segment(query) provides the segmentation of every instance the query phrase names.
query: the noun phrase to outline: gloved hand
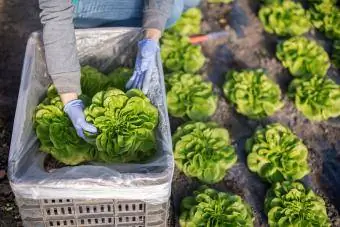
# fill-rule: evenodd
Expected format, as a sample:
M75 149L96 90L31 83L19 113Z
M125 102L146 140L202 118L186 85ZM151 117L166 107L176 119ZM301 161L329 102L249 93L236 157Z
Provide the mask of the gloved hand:
M150 39L145 39L138 42L138 51L135 65L135 69L133 75L130 79L126 85L127 90L134 88L141 89L145 95L146 94L147 94L149 87L150 82L153 69L156 67L156 54L159 50L159 47L157 41Z
M81 100L77 99L78 100L73 100L67 103L64 107L64 111L69 117L75 129L76 129L77 135L85 140L87 140L84 134L83 130L84 130L92 134L96 134L97 130L95 126L86 122L84 113L83 112L84 108L84 104Z

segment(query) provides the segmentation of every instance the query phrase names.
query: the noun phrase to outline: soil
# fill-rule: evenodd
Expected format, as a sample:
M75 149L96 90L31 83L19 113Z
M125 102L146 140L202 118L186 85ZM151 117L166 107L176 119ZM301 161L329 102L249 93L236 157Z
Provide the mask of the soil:
M268 226L266 217L263 211L263 203L266 192L270 185L262 181L255 175L248 171L245 160L244 143L257 127L273 122L279 122L289 127L302 139L309 149L309 164L312 170L310 174L303 179L303 183L309 186L326 201L328 214L333 226L340 226L340 193L340 139L340 120L336 119L321 123L313 123L305 119L296 109L291 101L285 97L288 85L292 78L275 57L275 49L278 39L265 33L256 15L259 6L258 1L246 0L238 0L236 4L209 4L204 1L201 5L204 16L202 23L203 32L219 31L222 29L228 31L228 36L219 40L206 42L203 47L207 60L207 64L202 73L216 85L216 91L220 96L217 111L212 119L229 130L238 155L238 162L227 174L223 181L212 186L218 190L231 192L239 195L243 198L252 206L255 216L255 227ZM19 85L20 77L26 42L30 33L40 28L38 1L0 0L0 226L21 226L21 220L6 175L7 161L10 142L10 137ZM224 99L221 88L225 80L225 73L230 69L243 69L245 68L263 68L281 87L284 97L285 107L273 116L260 121L252 121L236 113L233 107ZM176 169L173 180L172 193L171 226L178 226L179 209L181 198L191 194L201 183L185 176ZM321 34L312 31L309 36L319 41L328 52L331 42ZM328 75L338 82L340 78L340 72L331 67ZM170 118L173 132L184 120ZM52 160L47 162L47 170L60 165Z
M38 1L34 0L21 1L19 0L0 0L0 172L5 173L5 175L0 173L0 227L11 227L22 226L18 210L14 201L14 196L11 190L6 174L7 170L7 162L10 143L10 138L19 86L20 82L20 78L26 43L31 32L40 29Z

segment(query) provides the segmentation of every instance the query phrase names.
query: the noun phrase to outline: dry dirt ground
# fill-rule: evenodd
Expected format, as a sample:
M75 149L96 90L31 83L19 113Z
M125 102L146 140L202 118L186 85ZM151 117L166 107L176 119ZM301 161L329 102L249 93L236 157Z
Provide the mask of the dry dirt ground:
M19 85L20 81L20 77L26 42L30 33L35 30L40 29L38 0L0 0L0 226L12 227L21 226L20 218L14 202L14 197L9 185L4 171L6 171L11 132Z
M266 124L270 122L280 122L290 127L298 135L302 138L310 150L309 161L312 171L303 181L312 188L326 200L329 216L334 226L340 226L340 193L340 163L340 125L337 121L316 124L308 121L297 111L290 100L283 98L286 104L283 110L271 117L261 121L251 121L237 114L224 98L220 89L224 81L225 72L232 68L236 69L249 68L263 68L267 70L273 79L279 83L285 97L287 86L291 79L288 73L275 58L275 45L279 40L264 33L263 29L256 16L258 6L257 1L247 0L238 0L238 5L210 5L206 3L201 4L204 14L204 19L202 26L203 32L217 31L222 28L229 32L228 38L204 44L203 48L208 59L207 64L203 71L204 75L216 85L216 92L220 94L219 107L213 119L229 130L238 152L239 161L229 172L222 182L212 186L218 189L239 194L252 206L256 219L256 226L267 226L267 221L263 209L263 204L265 193L269 186L261 181L258 177L248 171L245 163L244 144L245 139L253 133L257 126ZM5 175L12 123L14 114L26 41L30 33L40 28L38 16L39 10L36 0L0 0L0 227L5 226L13 227L22 225L14 202L14 198ZM172 191L173 217L171 226L176 226L179 213L180 200L185 196L190 194L200 184L196 180L187 178L176 170ZM318 33L311 32L311 37L316 38L329 50L330 42ZM339 72L332 68L329 72L330 76L337 80L340 78ZM182 121L177 119L170 119L173 132Z

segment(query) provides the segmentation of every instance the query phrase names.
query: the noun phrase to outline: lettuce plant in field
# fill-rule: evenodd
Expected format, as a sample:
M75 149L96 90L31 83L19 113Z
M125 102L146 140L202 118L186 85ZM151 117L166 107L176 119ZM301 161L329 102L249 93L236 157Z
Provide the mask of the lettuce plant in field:
M330 5L332 5L336 4L337 0L308 0L308 3L311 4L317 4L326 3Z
M155 129L158 123L158 112L157 108L153 106L148 98L140 90L132 89L125 93L118 89L112 88L108 90L99 92L93 97L91 105L85 109L86 120L96 126L99 132L96 138L96 144L98 151L98 159L105 162L131 162L144 161L155 153Z
M313 75L317 75L322 76L326 75L327 71L330 66L330 62L329 57L327 53L322 46L318 45L315 41L310 40L304 37L293 37L289 39L279 44L278 43L276 55L282 63L284 67L288 68L291 74L292 75L297 77Z
M257 173L261 177L270 182L278 182L284 180L297 180L302 178L310 172L307 160L308 150L301 140L287 128L279 124L271 124L262 129L257 130L253 136L246 141L246 150L248 154L247 159L248 168L253 172Z
M260 2L267 5L272 4L281 3L285 1L286 0L260 0Z
M204 81L200 75L195 75L183 73L174 73L167 76L167 101L169 113L173 116L182 118L186 116L193 120L206 120L215 113L217 106L218 97L213 93L213 86L211 82Z
M234 71L228 72L227 77L227 81L223 88L225 96L236 106L236 110L240 113L249 117L250 118L257 119L272 115L275 112L280 109L284 105L281 101L281 92L279 86L269 79L265 73L261 70L245 70L240 72Z
M311 20L314 26L321 31L324 32L327 37L331 39L340 39L340 9L335 5L335 1L333 0L324 0L322 1L318 1L311 5L311 7L309 11L311 16Z
M288 90L288 95L293 99L298 110L302 112L305 117L313 121L318 121L327 120L328 118L340 116L340 86L330 79L315 76L311 78L294 79L291 83Z
M310 24L309 18L304 9L300 3L296 3L292 1L284 1L280 4L269 4L262 6L259 12L259 17L264 27L265 31L269 33L274 34L281 36L294 36L301 35L309 31L311 27L311 22Z
M317 227L331 227L327 214L326 207L324 200L313 192L311 189L306 189L300 182L293 182L285 181L281 183L275 183L267 193L265 201L265 211L268 217L269 226L272 227Z
M95 153L95 148L84 141L83 139L79 138L70 120L63 111L63 104L58 96L54 97L54 90L51 86L47 96L51 98L46 98L43 103L38 105L35 112L34 119L36 134L41 144L40 149L42 151L51 154L54 158L63 163L69 165L76 165L80 163L93 160Z
M194 73L201 69L205 62L205 58L201 50L201 46L197 45L196 46L189 43L188 37L184 36L180 36L171 33L165 32L163 36L162 41L161 55L166 71L171 72L183 71L190 73Z
M174 26L166 30L161 41L162 45L161 51L161 55L166 71L170 72L185 71L183 72L194 73L196 72L204 65L205 59L201 49L201 46L197 45L197 46L190 44L188 36L198 34L200 33L200 25L202 17L201 11L197 8L191 8L184 13Z
M336 68L340 68L340 40L336 40L336 42L335 40L333 44L332 57L332 61L334 65Z
M194 196L185 197L181 203L181 212L179 220L181 227L196 227L200 226L205 227L237 227L235 226L244 227L253 227L254 218L250 206L245 202L239 196L224 192L220 192L202 185L200 189L194 192Z
M233 0L208 0L208 3L227 3L225 4L233 2Z
M234 149L230 144L229 132L226 129L218 127L217 124L211 122L207 123L199 122L193 123L191 122L179 127L173 136L174 152L174 157L177 167L186 175L190 177L195 177L206 183L217 183L223 179L227 171L238 160Z
M201 31L200 24L201 26L202 15L201 10L197 8L191 8L184 12L181 16L181 17L171 28L167 29L167 32L182 36L186 36L199 34Z

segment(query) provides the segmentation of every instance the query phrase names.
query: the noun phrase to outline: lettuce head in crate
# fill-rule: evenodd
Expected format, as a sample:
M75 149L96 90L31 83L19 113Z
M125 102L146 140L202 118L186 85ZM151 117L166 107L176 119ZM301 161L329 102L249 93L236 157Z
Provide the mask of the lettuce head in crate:
M158 124L158 110L143 93L141 90L133 89L125 93L119 89L109 88L108 90L99 92L92 97L92 103L89 107L85 109L86 120L96 126L99 132L95 139L95 143L98 150L97 155L97 159L104 162L137 162L144 161L151 157L155 152L155 129Z
M56 91L54 86L50 86L48 90L47 97L43 102L36 107L34 118L34 123L37 136L40 142L40 150L50 154L56 159L61 162L68 165L76 165L84 162L93 160L96 154L96 148L83 140L82 138L78 137L77 133L68 117L63 110L63 105Z

